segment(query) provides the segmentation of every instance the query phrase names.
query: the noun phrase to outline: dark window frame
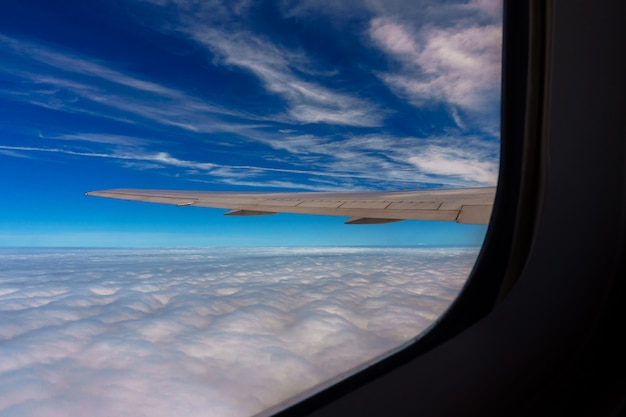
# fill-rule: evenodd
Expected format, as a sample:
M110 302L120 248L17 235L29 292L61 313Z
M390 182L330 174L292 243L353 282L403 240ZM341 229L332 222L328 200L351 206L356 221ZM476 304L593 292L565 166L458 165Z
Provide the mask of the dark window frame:
M360 372L276 414L280 416L411 415L616 415L626 407L626 338L621 337L626 324L626 145L625 76L626 2L606 0L591 2L580 0L504 0L501 169L493 214L483 248L464 290L439 322L415 343Z

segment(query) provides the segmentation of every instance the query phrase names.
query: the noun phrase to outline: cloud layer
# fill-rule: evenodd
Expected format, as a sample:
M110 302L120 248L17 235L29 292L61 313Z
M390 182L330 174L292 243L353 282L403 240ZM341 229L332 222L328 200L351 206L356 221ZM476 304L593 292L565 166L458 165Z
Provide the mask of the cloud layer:
M3 249L0 253L0 313L3 323L0 329L0 413L4 416L110 416L144 416L199 415L245 416L264 410L379 355L415 337L446 309L464 283L476 256L476 249L408 248L209 248L205 249L140 250Z

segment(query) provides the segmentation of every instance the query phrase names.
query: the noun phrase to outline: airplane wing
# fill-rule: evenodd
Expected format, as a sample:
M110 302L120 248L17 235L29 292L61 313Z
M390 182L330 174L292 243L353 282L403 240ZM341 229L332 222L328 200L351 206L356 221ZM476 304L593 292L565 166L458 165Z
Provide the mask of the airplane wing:
M452 189L409 191L341 192L228 192L131 189L115 189L89 192L85 195L146 202L172 204L179 206L192 206L231 209L225 214L242 216L275 214L280 212L306 214L348 216L347 224L370 224L387 223L404 220L434 220L473 224L488 224L495 195L495 187L482 188Z

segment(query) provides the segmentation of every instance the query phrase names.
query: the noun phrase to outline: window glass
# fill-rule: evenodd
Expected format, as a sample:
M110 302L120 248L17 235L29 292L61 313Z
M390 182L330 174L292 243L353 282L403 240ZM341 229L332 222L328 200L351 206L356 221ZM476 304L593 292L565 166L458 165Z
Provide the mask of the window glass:
M131 188L233 191L384 191L494 186L498 171L501 33L501 1L245 1L163 0L42 2L25 0L4 6L0 19L0 164L2 199L0 214L0 414L27 416L192 415L249 416L320 389L412 341L447 309L470 273L487 226L428 221L345 226L341 217L288 214L254 217L221 216L226 210L151 204L84 197L86 191L127 187Z

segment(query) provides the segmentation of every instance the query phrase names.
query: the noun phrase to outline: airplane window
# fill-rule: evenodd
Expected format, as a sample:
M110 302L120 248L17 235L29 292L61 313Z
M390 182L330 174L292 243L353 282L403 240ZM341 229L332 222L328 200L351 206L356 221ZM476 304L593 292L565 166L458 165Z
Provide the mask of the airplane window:
M501 0L392 2L270 1L133 0L122 3L71 0L61 3L25 0L5 5L0 16L0 169L3 195L0 218L0 414L21 416L198 415L244 416L275 411L358 370L413 341L447 309L464 284L482 244L498 170L501 32ZM179 194L100 195L162 204L84 197L86 191L118 189L179 190ZM198 198L194 190L269 193L259 197L225 195ZM439 199L438 189L473 189ZM240 216L222 216L228 208Z

